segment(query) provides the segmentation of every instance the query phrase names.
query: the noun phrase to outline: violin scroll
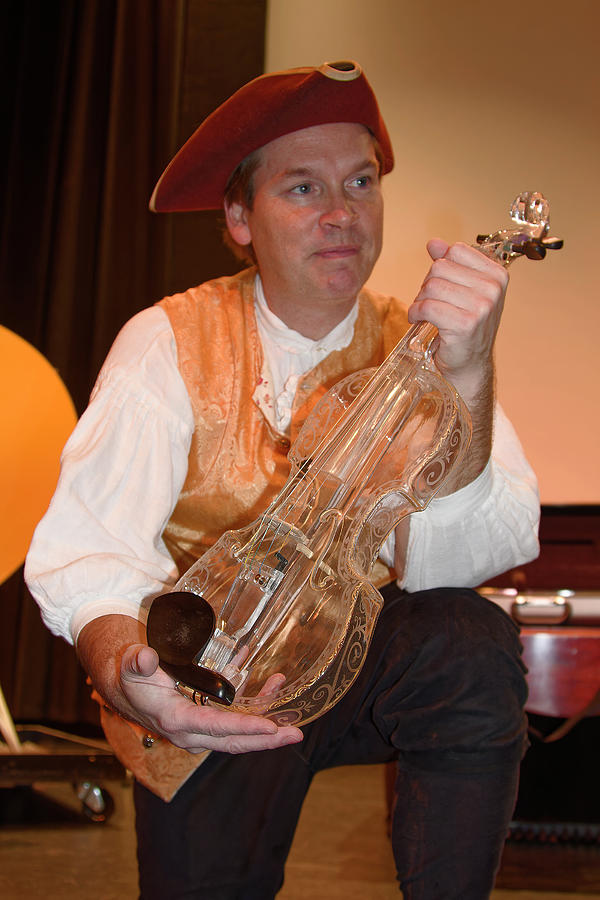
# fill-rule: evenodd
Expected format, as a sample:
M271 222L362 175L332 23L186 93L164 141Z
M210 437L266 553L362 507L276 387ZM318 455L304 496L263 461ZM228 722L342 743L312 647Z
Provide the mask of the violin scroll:
M522 192L515 198L510 211L511 218L517 227L501 230L487 235L481 234L476 237L478 247L484 254L507 266L520 255L533 260L543 260L548 250L562 249L563 239L548 236L550 226L549 221L549 203L540 192Z

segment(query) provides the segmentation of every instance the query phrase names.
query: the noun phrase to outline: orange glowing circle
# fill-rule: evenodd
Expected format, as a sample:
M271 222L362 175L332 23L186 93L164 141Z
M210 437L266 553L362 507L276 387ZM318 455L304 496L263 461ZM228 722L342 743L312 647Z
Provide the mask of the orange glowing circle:
M0 584L15 572L24 561L34 529L46 510L57 483L60 453L77 419L73 402L59 375L44 356L24 339L0 325L0 407L2 420L0 451Z

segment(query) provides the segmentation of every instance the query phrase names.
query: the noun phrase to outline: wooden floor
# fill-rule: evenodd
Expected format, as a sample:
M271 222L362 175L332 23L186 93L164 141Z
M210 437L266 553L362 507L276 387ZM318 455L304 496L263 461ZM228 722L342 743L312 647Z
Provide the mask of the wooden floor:
M9 900L27 900L41 897L45 900L135 900L137 894L131 787L122 783L106 785L115 801L115 813L104 825L81 823L75 818L80 806L70 785L46 784L34 796L37 805L46 808L48 801L60 800L74 811L60 814L55 806L47 806L47 822L29 820L19 823L5 814L0 829L0 896ZM399 897L389 843L385 831L385 808L382 768L374 766L328 771L317 776L305 805L286 872L286 882L278 897L282 900L389 900ZM596 845L564 852L562 846L533 847L517 847L517 856L506 860L500 877L514 889L498 888L492 894L494 900L600 900L600 847ZM533 876L548 886L533 890L527 887ZM7 801L6 790L0 791L0 803Z

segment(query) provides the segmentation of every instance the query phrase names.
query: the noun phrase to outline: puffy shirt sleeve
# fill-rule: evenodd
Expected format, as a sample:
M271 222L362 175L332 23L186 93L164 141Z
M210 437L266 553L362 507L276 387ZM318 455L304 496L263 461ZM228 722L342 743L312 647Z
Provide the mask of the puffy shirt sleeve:
M540 510L537 480L525 456L515 430L498 404L495 410L492 455L485 469L473 482L450 495L432 500L426 509L411 516L404 574L400 584L405 590L414 591L444 586L474 587L509 569L534 559L539 554L538 531ZM393 535L382 548L381 558L389 565L393 565Z
M174 338L166 314L156 306L137 314L120 332L99 375L88 407L63 450L58 486L46 514L35 531L26 563L25 576L29 588L40 607L43 619L51 631L74 643L84 624L103 614L120 613L143 619L150 600L176 581L177 569L161 538L186 476L193 421L188 395L178 370Z

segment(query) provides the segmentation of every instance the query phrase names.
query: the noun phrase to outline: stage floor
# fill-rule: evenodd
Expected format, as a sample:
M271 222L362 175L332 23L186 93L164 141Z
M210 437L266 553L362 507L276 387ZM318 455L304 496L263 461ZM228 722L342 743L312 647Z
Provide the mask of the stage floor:
M45 900L135 900L137 892L131 785L118 782L104 785L115 801L115 811L104 825L80 821L80 804L70 785L50 783L42 784L33 796L3 789L0 793L3 814L0 829L0 897L23 900L44 896ZM400 896L396 887L393 862L386 832L383 775L381 766L367 766L328 771L317 776L306 802L286 871L286 883L278 896L283 900L391 900ZM508 845L494 900L600 900L600 845L583 847Z

